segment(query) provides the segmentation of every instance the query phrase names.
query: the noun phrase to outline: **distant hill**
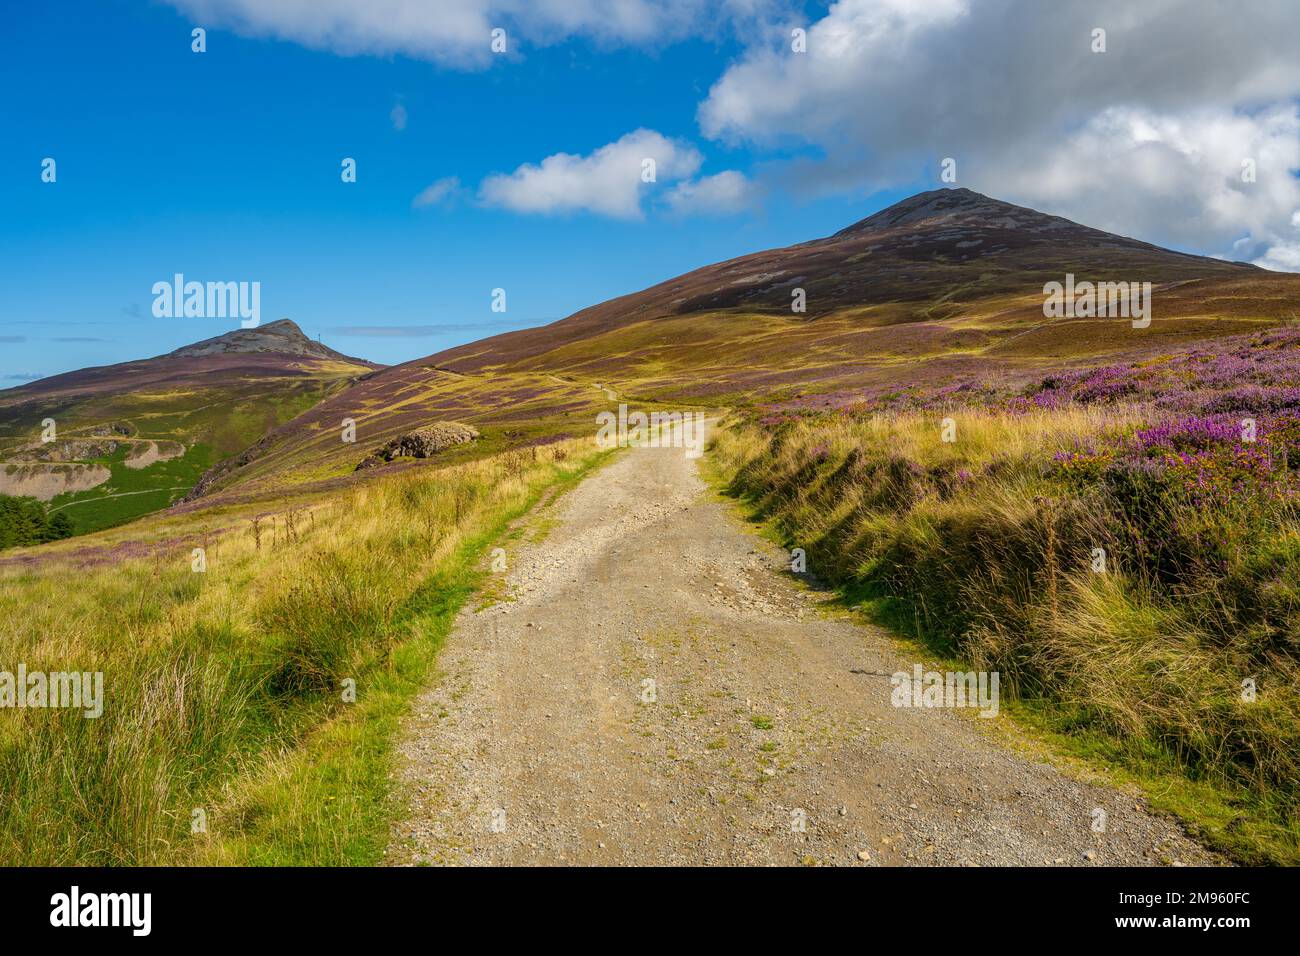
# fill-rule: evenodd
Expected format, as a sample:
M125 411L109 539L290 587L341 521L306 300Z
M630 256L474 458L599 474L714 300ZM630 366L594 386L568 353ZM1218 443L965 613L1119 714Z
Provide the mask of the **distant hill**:
M161 358L183 358L235 353L242 354L276 353L282 355L300 355L367 365L372 363L346 356L307 337L295 323L286 318L250 329L239 329L180 348Z
M184 495L213 464L248 447L270 430L310 409L324 398L382 366L343 355L307 338L293 321L282 320L252 330L236 330L154 358L73 371L0 392L0 493L48 500L53 513L67 512L79 532L105 527L163 507ZM43 441L47 420L54 421L55 442Z
M920 193L821 239L730 259L588 308L548 326L498 335L377 372L279 428L222 474L211 488L262 488L344 477L374 448L407 430L444 419L474 424L483 434L472 453L562 434L591 432L595 413L618 400L683 407L794 400L807 395L841 396L884 383L941 382L970 370L996 367L1010 377L1030 376L1038 369L1147 353L1201 338L1244 332L1300 318L1300 276L1173 251L958 188ZM1064 280L1067 272L1092 281L1132 281L1153 283L1153 322L1140 331L1124 318L1048 319L1043 316L1044 283ZM357 443L339 443L336 430L344 417L357 421ZM792 312L793 292L803 290L806 312Z

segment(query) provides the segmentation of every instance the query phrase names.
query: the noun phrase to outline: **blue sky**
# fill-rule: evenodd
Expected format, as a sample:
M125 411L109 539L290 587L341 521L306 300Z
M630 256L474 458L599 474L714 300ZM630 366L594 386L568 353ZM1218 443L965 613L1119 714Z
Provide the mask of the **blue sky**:
M580 38L467 72L401 56L343 56L210 28L205 54L191 52L190 19L169 7L118 3L12 8L19 21L3 40L9 140L0 159L7 213L0 225L3 278L0 375L46 374L156 354L236 327L228 318L153 318L151 285L181 271L188 279L261 281L263 322L287 316L338 350L392 364L511 328L541 324L718 259L827 234L894 198L773 204L734 214L690 217L656 211L637 221L574 210L539 216L482 206L471 194L428 208L412 208L414 198L434 181L455 176L471 188L485 177L563 151L586 154L642 126L695 141L695 105L735 49L726 41L687 40L659 52L597 49ZM745 152L699 143L705 174L751 160ZM47 155L56 159L56 183L40 182L40 162ZM341 182L341 158L357 159L357 183ZM507 313L491 312L491 290L506 289ZM405 128L395 129L393 109L405 109Z
M291 2L284 0L56 1L9 6L0 36L0 204L0 388L66 370L153 355L237 327L234 319L154 318L151 285L181 271L188 279L261 282L263 323L287 316L340 352L396 363L503 330L541 324L716 260L826 235L902 197L937 185L941 157L959 157L961 185L1179 248L1300 270L1297 43L1286 4L1261 3L1254 18L1194 23L1217 37L1214 51L1197 50L1195 73L1171 76L1192 42L1169 28L1209 14L1175 0L1153 2L1150 22L1138 22L1119 0L1064 5L1047 18L1026 0L846 0L830 5L758 0L627 0L604 4L472 0L411 7L395 0ZM645 152L658 156L658 182L628 186L627 164ZM1093 23L1113 23L1108 61L1087 48ZM1231 181L1241 155L1258 158L1262 176L1248 188ZM507 54L492 55L488 31L495 23L507 30ZM340 181L342 158L357 159L357 183ZM192 27L206 28L206 53L191 52ZM491 312L491 291L506 289L508 312ZM40 181L44 157L56 159L57 182ZM806 29L807 53L791 52L794 29ZM432 186L436 202L415 201Z

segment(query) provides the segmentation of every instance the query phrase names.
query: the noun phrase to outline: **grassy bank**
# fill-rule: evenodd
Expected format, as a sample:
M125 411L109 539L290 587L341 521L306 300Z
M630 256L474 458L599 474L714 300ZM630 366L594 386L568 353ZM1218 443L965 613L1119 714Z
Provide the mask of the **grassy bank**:
M1078 754L1117 766L1208 841L1246 861L1300 863L1300 527L1286 465L1290 432L1285 416L1260 423L1260 442L1247 448L1186 422L1152 424L1154 410L1141 404L1058 402L987 408L964 405L749 420L719 434L713 456L734 493L789 546L806 549L809 569L839 585L883 622L926 642L935 653L1001 672L1003 693L1013 699L1011 710ZM1271 455L1270 471L1258 473L1257 453ZM943 441L944 418L953 424L952 441Z
M194 572L188 547L165 559L127 560L99 569L53 564L0 571L0 670L103 671L105 708L97 720L65 709L0 709L0 773L6 796L0 803L0 864L296 863L315 864L371 863L381 855L392 810L386 790L391 735L411 698L427 680L436 649L456 610L476 585L482 550L548 488L575 480L599 458L591 443L572 442L514 452L440 470L423 469L367 483L329 499L251 520L207 541L207 571Z

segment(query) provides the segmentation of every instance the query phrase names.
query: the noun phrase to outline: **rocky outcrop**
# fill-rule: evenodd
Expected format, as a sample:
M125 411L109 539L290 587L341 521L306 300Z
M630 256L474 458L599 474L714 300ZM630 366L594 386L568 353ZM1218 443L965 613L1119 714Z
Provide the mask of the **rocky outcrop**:
M248 465L261 456L271 444L274 433L263 437L237 456L223 460L205 471L193 488L182 497L178 503L189 503L209 494L220 481L235 471Z
M479 432L474 427L456 423L443 422L409 432L394 439L358 464L357 470L372 467L393 461L398 458L411 458L422 459L429 458L450 447L472 441L479 437Z
M0 493L20 497L26 496L48 501L61 494L89 490L107 481L111 476L111 471L105 466L94 464L28 464L0 463Z
M123 463L128 468L138 470L146 468L157 462L175 459L185 454L185 446L177 442L165 440L159 441L145 441L133 443L132 448Z
M152 440L97 437L66 439L48 443L37 442L25 445L11 451L7 461L14 464L90 462L113 457L125 444L126 448L125 466L137 470L143 469L157 462L181 457L186 451L184 444L169 440Z
M107 437L112 435L131 436L133 433L133 426L127 422L114 422L95 427L90 434L99 437Z

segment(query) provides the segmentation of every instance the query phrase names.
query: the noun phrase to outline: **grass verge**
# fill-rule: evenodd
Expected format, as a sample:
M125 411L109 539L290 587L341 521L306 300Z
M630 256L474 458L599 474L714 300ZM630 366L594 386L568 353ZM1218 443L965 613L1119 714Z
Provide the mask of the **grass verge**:
M395 645L383 665L370 669L356 703L315 730L296 750L271 760L261 771L242 780L219 816L212 838L199 844L194 861L209 865L372 865L381 862L401 803L391 788L392 757L400 722L413 700L432 680L436 657L462 606L492 578L482 569L485 552L520 518L540 501L570 489L606 460L608 453L587 457L579 467L544 481L531 483L528 497L497 513L474 537L464 540L453 558L418 589L398 615L398 628L409 628L409 638ZM221 821L228 816L233 824L228 831Z
M1067 411L1030 415L963 413L961 442L942 443L937 415L899 414L862 419L794 422L775 430L741 423L718 434L712 454L726 491L785 546L805 549L810 570L840 588L846 602L935 655L1002 674L1003 710L1057 748L1144 790L1153 806L1178 815L1199 838L1244 863L1300 863L1296 770L1300 756L1300 689L1288 643L1294 621L1295 563L1286 559L1297 535L1290 508L1209 509L1169 497L1118 498L1041 465L1054 452L1126 426L1122 411ZM1110 561L1103 573L1094 570L1098 547ZM1247 677L1257 694L1242 693Z
M92 568L61 561L0 568L0 671L103 673L103 716L89 719L68 708L0 708L0 865L141 865L165 863L360 864L380 859L393 809L386 785L392 734L408 703L429 676L438 644L477 580L481 549L549 488L577 481L602 457L587 441L510 452L467 464L381 477L328 498L250 517L210 537L199 512L192 517L193 541L185 542L185 521L165 519L177 550ZM192 547L205 547L206 570L197 573Z

